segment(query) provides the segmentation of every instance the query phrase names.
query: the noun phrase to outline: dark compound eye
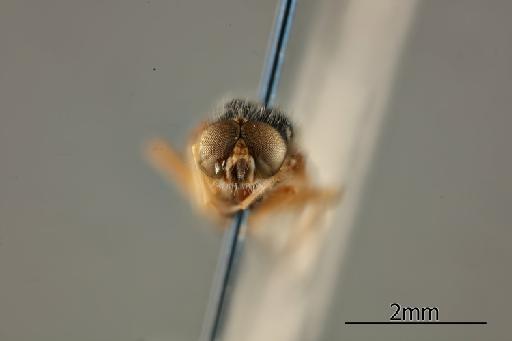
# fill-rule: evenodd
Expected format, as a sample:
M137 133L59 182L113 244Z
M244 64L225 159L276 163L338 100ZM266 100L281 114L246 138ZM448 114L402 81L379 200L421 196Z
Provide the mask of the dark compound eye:
M270 125L266 123L254 121L249 121L242 126L241 131L241 136L246 143L255 161L256 167L256 171L263 177L269 177L277 173L283 162L287 152L287 146L280 133Z
M223 120L209 125L202 133L199 140L199 165L206 174L211 177L218 178L223 176L224 168L224 161L229 157L232 150L240 135L240 129L239 124L231 120Z

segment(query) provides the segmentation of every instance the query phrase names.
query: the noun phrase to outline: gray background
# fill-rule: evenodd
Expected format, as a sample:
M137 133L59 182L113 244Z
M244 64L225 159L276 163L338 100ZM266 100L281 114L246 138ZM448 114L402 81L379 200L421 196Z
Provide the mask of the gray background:
M169 187L142 158L142 143L149 138L161 135L181 150L191 129L230 91L237 95L255 97L274 15L275 1L76 1L2 1L0 7L0 37L1 55L0 78L0 340L192 340L198 338L221 237L194 213L175 187Z
M174 187L169 188L140 156L142 141L156 135L166 137L176 146L183 146L188 132L218 100L229 94L255 97L276 1L51 1L2 1L0 8L0 165L0 340L189 340L198 337L220 238L197 216ZM510 203L512 166L509 131L512 126L509 103L512 96L510 2L460 0L456 1L425 1L420 5L404 51L382 135L363 198L363 204L324 334L323 340L413 339L418 340L507 340L510 301ZM385 320L390 314L389 304L396 301L405 305L437 305L442 320L488 320L489 326L347 327L342 322L350 320ZM293 80L294 54L300 53L299 33L293 34L287 69L281 84L284 95ZM294 32L307 32L308 15L301 12ZM305 0L297 11L313 11Z

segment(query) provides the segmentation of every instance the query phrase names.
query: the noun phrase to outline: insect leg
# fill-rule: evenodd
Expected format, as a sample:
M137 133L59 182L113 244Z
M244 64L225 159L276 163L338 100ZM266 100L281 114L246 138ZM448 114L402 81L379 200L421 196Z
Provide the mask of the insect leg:
M340 200L342 194L340 191L336 190L323 189L310 187L301 189L297 189L292 186L284 186L277 189L273 192L251 213L250 220L255 222L259 219L272 213L296 209L304 207L308 204L315 204L323 206L328 206Z
M180 155L165 141L161 139L155 139L148 142L145 153L151 164L167 178L176 182L184 193L189 193L191 189L192 176L189 167Z

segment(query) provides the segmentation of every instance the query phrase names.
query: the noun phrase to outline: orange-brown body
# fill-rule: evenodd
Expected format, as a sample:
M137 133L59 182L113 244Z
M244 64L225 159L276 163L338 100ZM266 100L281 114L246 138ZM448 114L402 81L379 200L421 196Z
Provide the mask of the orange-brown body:
M255 103L242 100L233 100L224 106L227 113L215 121L201 124L191 136L185 156L178 155L165 141L158 139L150 142L147 151L150 160L154 166L179 185L185 194L189 195L195 204L203 213L219 222L223 222L240 210L251 208L251 222L273 211L286 209L299 208L308 203L315 203L319 210L324 210L327 203L333 202L339 195L339 191L315 188L306 173L304 157L295 145L291 124L283 114L263 107Z

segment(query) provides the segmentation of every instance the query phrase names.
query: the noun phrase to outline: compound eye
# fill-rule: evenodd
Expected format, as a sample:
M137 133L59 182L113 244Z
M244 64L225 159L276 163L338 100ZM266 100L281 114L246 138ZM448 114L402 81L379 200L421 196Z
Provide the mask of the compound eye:
M224 120L212 124L205 128L201 134L199 140L199 158L198 163L203 172L207 175L214 178L219 178L223 176L224 172L224 167L225 161L230 155L234 146L238 139L240 134L240 129L239 124L234 121L228 120Z
M287 151L287 146L279 132L270 125L266 123L260 122L249 121L242 126L241 131L241 135L248 147L255 161L256 169L257 173L264 178L268 178L278 172L285 158Z

